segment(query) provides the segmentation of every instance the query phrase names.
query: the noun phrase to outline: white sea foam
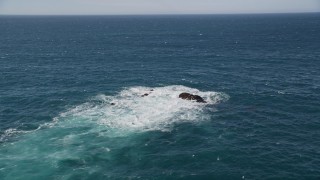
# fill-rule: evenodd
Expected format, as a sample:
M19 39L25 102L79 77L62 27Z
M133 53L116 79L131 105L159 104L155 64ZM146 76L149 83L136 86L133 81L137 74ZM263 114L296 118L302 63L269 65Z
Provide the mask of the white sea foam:
M114 96L99 95L92 100L91 102L85 103L74 108L60 115L66 119L80 119L96 123L112 129L127 131L141 131L156 130L167 131L174 123L181 122L196 122L204 120L209 117L203 112L206 107L213 109L212 105L228 99L227 95L223 93L213 92L202 92L196 89L183 86L176 85L174 86L158 87L154 88L148 87L133 87L125 89ZM179 93L186 92L199 95L208 103L200 103L184 100L179 98ZM149 95L142 97L146 92Z

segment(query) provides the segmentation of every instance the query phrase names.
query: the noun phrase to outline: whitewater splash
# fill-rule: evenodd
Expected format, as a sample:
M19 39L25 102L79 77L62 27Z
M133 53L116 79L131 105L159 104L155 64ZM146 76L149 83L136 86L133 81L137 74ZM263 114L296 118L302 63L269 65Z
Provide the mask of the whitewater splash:
M126 135L131 132L141 132L154 130L167 131L171 129L175 123L186 122L199 122L210 118L210 113L205 113L206 109L211 112L215 110L213 105L228 100L229 96L223 93L215 92L203 92L196 89L174 84L173 86L157 87L133 87L125 89L113 96L99 95L84 103L62 113L51 122L40 125L37 129L29 132L32 132L53 127L58 129L81 128L87 128L87 133L97 133L109 136L112 134L113 136ZM196 94L202 97L208 103L199 103L192 101L184 100L179 98L179 94L183 92L187 92L192 94ZM20 130L10 129L0 139L5 139L9 136L17 133L21 134ZM147 93L149 96L142 96ZM28 133L23 131L23 134Z
M227 95L223 93L213 92L202 92L196 89L177 85L173 86L159 87L154 88L148 87L133 87L125 89L118 94L114 96L99 95L91 101L78 106L60 115L62 119L67 120L84 119L112 129L127 131L138 131L159 130L164 131L169 129L175 122L196 121L201 121L208 118L203 112L205 107L209 107L213 110L212 104L213 105L228 99ZM206 104L189 101L178 98L180 93L185 92L200 95L207 102ZM142 96L147 93L149 96Z

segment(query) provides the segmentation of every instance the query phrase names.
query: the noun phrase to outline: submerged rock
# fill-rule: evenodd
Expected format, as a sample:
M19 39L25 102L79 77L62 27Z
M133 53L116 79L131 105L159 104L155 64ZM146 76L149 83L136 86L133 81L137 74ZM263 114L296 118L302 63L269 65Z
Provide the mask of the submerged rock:
M149 95L150 94L146 93L141 96L142 97L144 97Z
M179 96L179 98L187 100L195 100L197 102L202 103L206 103L206 102L202 97L198 95L194 95L189 93L183 92L185 93L181 93Z

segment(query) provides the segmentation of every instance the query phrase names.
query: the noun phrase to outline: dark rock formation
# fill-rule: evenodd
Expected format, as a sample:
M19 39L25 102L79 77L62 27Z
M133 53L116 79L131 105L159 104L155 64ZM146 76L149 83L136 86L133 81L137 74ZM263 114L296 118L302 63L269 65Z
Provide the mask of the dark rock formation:
M150 94L155 90L152 89L151 88L149 93L146 93L140 96L143 97L148 96Z
M146 93L141 96L142 97L144 97L149 95L150 94Z
M194 95L189 93L184 93L186 92L182 93L179 95L179 98L187 100L195 100L197 102L202 103L206 103L206 102L203 98L198 95Z

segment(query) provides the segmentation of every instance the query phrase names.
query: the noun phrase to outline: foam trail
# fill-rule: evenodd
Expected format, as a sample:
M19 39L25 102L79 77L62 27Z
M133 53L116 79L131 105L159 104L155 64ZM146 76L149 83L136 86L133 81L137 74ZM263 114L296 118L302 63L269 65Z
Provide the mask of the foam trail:
M114 96L98 95L87 102L70 109L54 118L52 122L43 124L35 130L29 131L20 131L16 129L8 129L1 138L8 143L0 143L0 179L9 179L12 177L19 179L39 179L39 177L46 177L53 172L63 172L67 170L66 175L71 170L82 172L85 167L88 172L95 172L97 160L101 163L108 162L110 168L115 164L119 163L116 157L124 150L129 149L133 146L139 149L140 144L145 144L143 136L145 131L170 131L176 123L189 122L196 123L208 119L213 112L206 112L214 107L211 106L229 98L224 93L208 92L202 92L196 89L190 88L183 86L167 86L154 88L146 87L133 87L125 89ZM202 96L207 103L199 103L177 98L181 92L188 92ZM19 140L15 141L7 141L5 140L18 135ZM142 97L141 96L146 93L150 95Z
M104 136L122 136L127 135L132 132L141 132L154 130L167 131L171 129L175 123L186 122L198 122L209 118L210 113L204 113L206 109L214 110L212 106L222 101L228 100L229 96L223 93L213 92L203 92L196 89L174 84L173 86L157 87L144 87L140 86L127 88L121 91L114 96L98 95L86 103L76 106L54 118L52 122L46 123L41 125L36 129L29 132L21 131L14 129L9 129L0 137L0 141L4 141L11 136L33 132L43 129L49 129L53 127L61 130L67 128L87 128L87 133L98 133ZM181 92L186 92L199 95L208 103L199 103L178 98ZM148 96L141 97L147 92Z

